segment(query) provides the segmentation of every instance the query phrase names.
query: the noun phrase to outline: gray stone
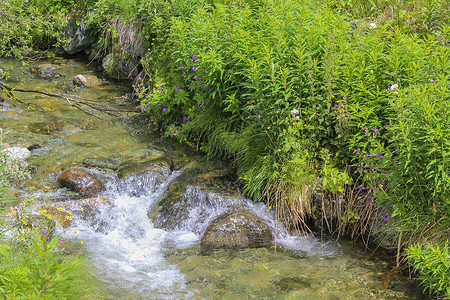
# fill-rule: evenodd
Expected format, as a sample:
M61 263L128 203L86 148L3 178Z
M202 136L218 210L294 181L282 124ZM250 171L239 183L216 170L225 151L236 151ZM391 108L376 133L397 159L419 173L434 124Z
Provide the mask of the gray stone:
M91 33L86 23L77 24L76 20L72 19L69 22L65 30L63 45L63 49L69 54L74 54L82 51L90 47L96 40L94 36Z
M239 207L230 212L220 216L211 223L206 230L202 238L201 243L202 248L206 249L229 248L246 248L269 247L272 245L273 239L272 233L268 225L262 220L254 215L246 209Z
M25 160L31 156L31 152L26 148L18 147L10 147L3 150L3 152L7 154L11 159L18 160Z

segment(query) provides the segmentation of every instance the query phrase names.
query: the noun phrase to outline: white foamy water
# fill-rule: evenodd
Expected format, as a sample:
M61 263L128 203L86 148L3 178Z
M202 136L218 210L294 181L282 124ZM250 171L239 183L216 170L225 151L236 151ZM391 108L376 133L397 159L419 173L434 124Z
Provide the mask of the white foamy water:
M164 193L170 183L178 176L180 172L174 172L160 185L155 184L156 174L138 175L122 180L111 178L107 184L105 194L109 199L109 203L100 208L92 219L77 220L66 236L76 241L83 240L83 245L88 253L88 261L94 266L99 277L116 292L115 297L120 298L119 294L129 295L130 291L134 294L147 299L170 298L187 298L194 297L196 291L189 291L185 276L176 265L167 261L166 256L178 249L185 249L198 245L202 235L209 222L226 211L229 204L218 201L211 205L211 194L207 198L199 188L187 187L186 194L188 199L195 202L188 214L187 219L183 221L177 230L170 231L154 227L148 213ZM277 244L282 247L297 252L300 257L316 255L329 257L338 255L340 251L337 244L330 243L324 247L323 243L312 237L301 238L291 235L279 223L276 227L276 222L265 205L242 200L242 204L265 221L272 229Z

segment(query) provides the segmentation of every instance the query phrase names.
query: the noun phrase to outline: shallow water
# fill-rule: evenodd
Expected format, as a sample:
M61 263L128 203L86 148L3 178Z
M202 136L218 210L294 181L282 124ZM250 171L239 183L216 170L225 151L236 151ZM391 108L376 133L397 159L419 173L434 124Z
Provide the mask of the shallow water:
M166 230L155 227L147 214L172 182L181 177L182 166L191 161L203 162L203 158L189 149L150 133L143 118L135 113L123 113L123 117L102 116L103 120L94 118L66 105L63 100L46 98L41 95L17 93L19 99L32 99L48 112L32 111L21 105L16 106L7 100L0 112L0 127L7 131L7 144L25 147L38 143L40 148L33 151L28 161L33 170L33 178L16 191L19 198L34 196L47 198L53 201L68 200L73 194L56 186L56 178L64 170L72 166L84 167L99 178L107 188L101 195L108 197L108 204L100 207L92 213L74 211L74 224L62 234L73 247L81 247L88 257L87 261L93 268L104 288L98 298L115 299L284 299L288 297L299 299L424 299L406 278L392 271L392 266L379 257L366 253L364 249L344 241L336 242L329 238L320 239L312 236L300 238L296 235L291 235L279 225L275 226L273 217L265 205L245 202L246 206L269 224L275 235L276 247L260 249L201 251L199 242L206 225L195 218L201 209L212 218L222 212L220 207L213 210L204 207L191 209L192 219L176 230ZM14 65L9 84L20 84L20 88L37 88L59 92L67 92L95 100L107 101L130 92L130 88L104 79L98 88L76 88L70 83L74 75L93 73L93 66L87 66L85 61L59 60L58 78L50 79L38 76L13 61L0 60L0 66ZM161 183L151 174L147 177L133 177L133 170L157 158L169 159L175 162L175 170ZM128 110L136 106L121 100L111 104L118 109ZM42 64L34 61L31 65ZM103 166L95 169L95 164Z

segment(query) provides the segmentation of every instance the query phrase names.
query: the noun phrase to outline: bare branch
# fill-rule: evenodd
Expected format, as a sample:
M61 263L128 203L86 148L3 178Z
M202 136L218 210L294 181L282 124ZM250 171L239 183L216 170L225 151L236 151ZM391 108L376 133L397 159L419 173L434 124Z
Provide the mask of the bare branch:
M78 109L83 112L87 114L101 119L101 117L93 113L86 110L86 107L101 113L104 113L110 115L119 115L119 111L111 107L107 107L97 104L99 103L103 103L106 101L99 101L95 100L87 99L74 95L63 94L59 94L51 93L34 89L24 89L12 87L0 81L0 87L4 90L6 95L13 100L29 106L35 106L44 112L44 109L38 105L33 103L26 103L23 101L18 99L12 92L32 93L36 93L46 95L46 96L58 98L66 100L69 105Z

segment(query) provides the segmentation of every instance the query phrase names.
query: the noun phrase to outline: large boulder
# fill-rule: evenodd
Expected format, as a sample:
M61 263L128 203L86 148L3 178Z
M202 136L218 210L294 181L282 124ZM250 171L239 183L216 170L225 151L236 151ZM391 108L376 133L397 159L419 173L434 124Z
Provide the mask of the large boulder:
M101 192L103 188L102 184L91 174L83 170L79 169L68 169L59 176L57 180L62 187L66 187L73 191L77 192L84 195L95 195Z
M76 20L72 18L69 22L65 30L63 45L63 49L69 54L74 54L82 51L88 48L97 41L91 33L86 23L81 23L77 24Z
M268 225L262 220L254 215L246 209L239 207L230 212L220 216L211 223L206 230L201 241L201 246L206 249L231 248L268 247L272 245L273 239L272 233Z
M95 87L101 85L101 83L97 77L93 75L84 75L78 74L80 75L76 75L73 79L73 82L75 85L89 87Z

